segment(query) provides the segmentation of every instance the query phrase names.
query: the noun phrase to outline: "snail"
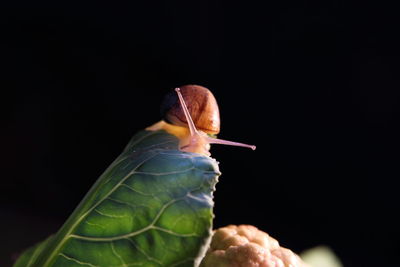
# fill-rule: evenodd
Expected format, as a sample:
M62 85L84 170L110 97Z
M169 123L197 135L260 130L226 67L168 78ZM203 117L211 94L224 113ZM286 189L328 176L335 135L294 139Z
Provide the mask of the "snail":
M178 137L180 141L179 147L182 151L199 153L209 156L210 144L220 144L245 147L255 150L256 146L214 138L220 132L220 123L219 110L217 102L210 90L202 86L196 85L185 85L166 95L161 106L161 113L164 120L146 129L149 130L158 130L162 129Z

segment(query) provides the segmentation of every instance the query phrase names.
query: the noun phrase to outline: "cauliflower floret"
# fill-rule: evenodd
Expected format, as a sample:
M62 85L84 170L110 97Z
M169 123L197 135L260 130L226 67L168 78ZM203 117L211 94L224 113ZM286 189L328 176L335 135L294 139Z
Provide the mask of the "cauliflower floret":
M278 241L271 237L266 233L257 229L256 227L249 225L231 225L215 230L210 247L200 266L201 267L306 267L307 265L294 253L290 250L279 246Z

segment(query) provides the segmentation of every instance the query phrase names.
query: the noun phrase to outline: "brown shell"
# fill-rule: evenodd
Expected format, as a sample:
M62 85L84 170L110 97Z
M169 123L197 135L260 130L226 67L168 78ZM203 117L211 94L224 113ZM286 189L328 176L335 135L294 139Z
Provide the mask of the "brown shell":
M210 134L218 134L220 130L220 118L218 105L214 96L209 89L198 85L187 85L180 87L181 92L187 107L195 124L197 129ZM165 114L165 119L173 124L181 126L187 126L187 122L185 116L178 99L176 101L172 106Z

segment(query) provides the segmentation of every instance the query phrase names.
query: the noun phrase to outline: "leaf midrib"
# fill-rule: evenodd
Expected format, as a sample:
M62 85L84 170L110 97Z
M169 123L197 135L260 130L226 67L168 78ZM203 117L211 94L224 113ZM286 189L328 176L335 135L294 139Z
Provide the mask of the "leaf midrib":
M137 165L135 169L133 170L127 175L115 186L111 190L107 195L98 201L92 206L74 222L75 218L85 209L85 204L87 205L91 203L96 194L103 184L103 180L105 176L101 176L95 183L79 204L78 206L58 232L61 234L57 239L57 236L49 243L44 251L51 251L49 255L46 255L38 258L39 260L35 265L42 267L47 267L51 266L54 262L63 246L65 245L66 241L70 238L72 233L83 219L95 208L111 194L115 189L119 187L121 183L129 177L130 173L135 171L143 164L148 160L157 155L157 153L147 158ZM150 133L135 141L135 142L129 146L132 147L141 141L158 132L150 132ZM117 164L120 160L120 155L107 169L104 173L105 174ZM54 248L51 247L56 244ZM43 262L43 264L39 263Z

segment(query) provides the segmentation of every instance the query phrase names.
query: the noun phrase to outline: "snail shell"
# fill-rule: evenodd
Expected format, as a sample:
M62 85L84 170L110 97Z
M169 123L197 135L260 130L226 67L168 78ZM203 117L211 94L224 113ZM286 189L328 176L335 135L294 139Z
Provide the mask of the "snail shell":
M213 94L205 87L197 85L187 85L180 87L180 90L194 123L197 129L209 134L218 134L220 130L220 118L218 104ZM187 121L183 110L175 91L168 93L164 99L161 106L161 114L164 120L175 125L187 127Z

